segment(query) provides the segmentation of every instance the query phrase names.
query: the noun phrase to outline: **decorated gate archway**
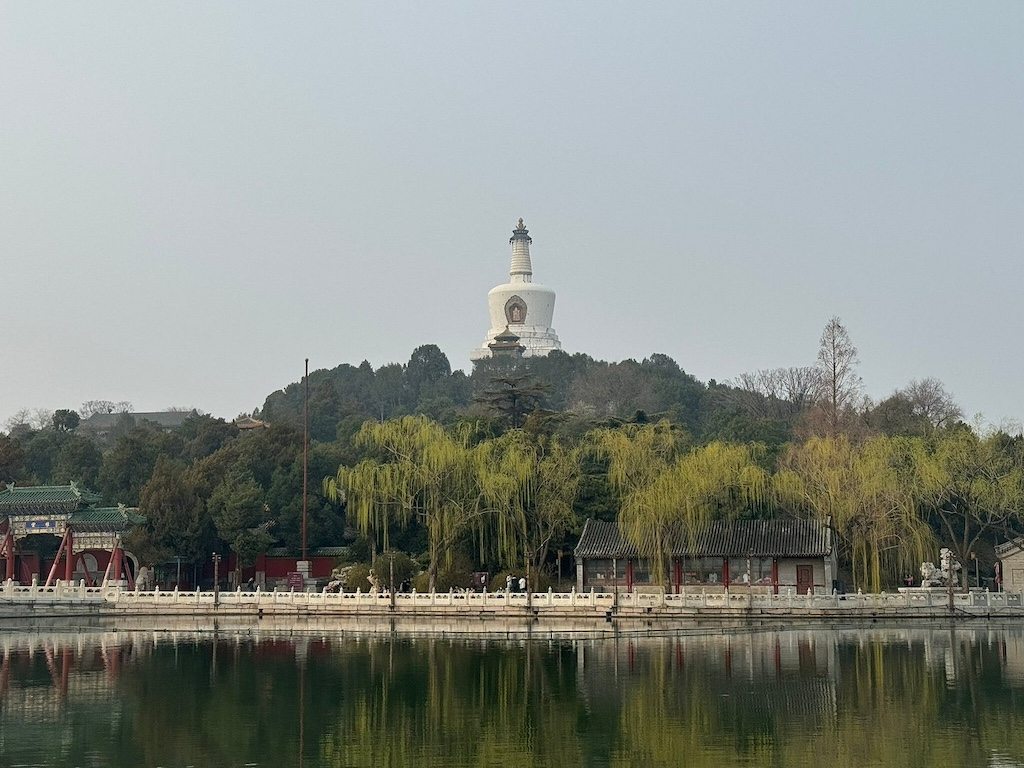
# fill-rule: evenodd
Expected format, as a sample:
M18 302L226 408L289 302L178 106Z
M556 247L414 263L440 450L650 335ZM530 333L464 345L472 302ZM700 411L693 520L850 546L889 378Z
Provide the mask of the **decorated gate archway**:
M24 583L43 576L44 561L36 554L21 550L18 543L33 535L54 535L60 537L60 543L55 556L45 574L45 584L50 585L59 578L68 581L80 579L91 585L115 581L134 586L134 558L122 548L122 536L144 520L134 508L101 506L99 494L78 487L73 483L66 486L10 486L0 493L0 557L4 562L3 578Z

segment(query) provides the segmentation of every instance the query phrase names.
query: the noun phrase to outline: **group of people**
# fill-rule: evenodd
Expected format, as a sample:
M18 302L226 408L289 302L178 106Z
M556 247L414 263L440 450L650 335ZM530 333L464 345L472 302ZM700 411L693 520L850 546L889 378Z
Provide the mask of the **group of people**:
M527 589L527 582L525 577L521 577L517 578L509 573L506 577L506 592L525 592Z

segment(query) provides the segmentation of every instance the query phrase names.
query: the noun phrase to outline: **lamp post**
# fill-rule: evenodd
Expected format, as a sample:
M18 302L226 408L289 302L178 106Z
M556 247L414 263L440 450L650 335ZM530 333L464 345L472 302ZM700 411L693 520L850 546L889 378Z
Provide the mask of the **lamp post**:
M979 566L976 554L973 550L969 555L970 559L974 562L974 564L976 587L980 588L980 581Z
M221 560L221 555L215 552L213 552L212 557L214 568L214 605L219 605L219 564Z

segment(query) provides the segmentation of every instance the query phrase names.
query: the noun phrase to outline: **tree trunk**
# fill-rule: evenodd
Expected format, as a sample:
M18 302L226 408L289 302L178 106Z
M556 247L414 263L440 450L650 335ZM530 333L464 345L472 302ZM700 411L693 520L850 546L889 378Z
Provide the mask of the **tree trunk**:
M428 586L429 592L434 593L436 589L438 566L438 547L436 543L431 542L428 547L429 552L428 577Z

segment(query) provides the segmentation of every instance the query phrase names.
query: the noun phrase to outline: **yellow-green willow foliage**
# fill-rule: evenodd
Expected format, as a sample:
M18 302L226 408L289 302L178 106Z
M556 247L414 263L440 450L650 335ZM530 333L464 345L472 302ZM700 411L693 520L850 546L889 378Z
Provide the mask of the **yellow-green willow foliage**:
M920 513L921 491L917 478L919 450L915 439L876 437L856 446L843 436L831 438L813 438L802 444L791 446L773 480L780 502L825 521L830 518L850 561L854 586L871 591L879 591L886 579L894 580L906 573L914 573L919 563L935 547L932 531Z
M674 462L680 451L680 440L667 421L662 420L655 424L642 426L628 425L615 429L603 429L592 432L590 436L598 456L607 462L609 483L619 496L620 504L618 523L624 537L635 545L641 554L651 559L653 577L660 580L664 579L666 551L669 546L677 511L666 504L650 504L649 491Z
M621 495L631 493L648 486L675 460L683 448L679 433L674 431L668 421L662 420L652 425L627 425L614 429L599 429L589 434L599 457L608 462L608 479L613 488Z
M427 531L429 558L428 573L431 591L434 587L441 558L449 558L452 546L483 513L473 449L469 444L467 432L461 430L449 431L423 416L409 416L380 423L366 422L355 437L356 444L373 455L351 468L340 467L336 477L324 481L325 494L334 501L345 496L349 515L359 530L388 546L388 529L391 524L405 525L415 518Z
M600 430L593 435L598 454L608 460L609 480L620 496L619 526L623 536L637 548L639 554L650 561L654 578L663 584L673 541L691 544L703 528L712 520L733 517L768 500L771 486L768 475L758 466L755 446L716 442L693 450L681 456L676 456L676 440L664 424L623 430Z
M770 501L770 477L758 464L757 447L752 445L714 442L693 450L679 459L657 478L655 483L637 497L639 515L628 515L625 504L620 513L620 526L631 540L638 541L644 534L644 509L662 509L670 518L670 523L688 550L692 550L697 536L712 520L735 518ZM660 554L655 552L652 564L661 581L666 571L668 553L663 547Z
M961 563L967 564L978 540L983 536L996 532L1006 535L1019 527L1024 520L1024 470L1020 448L1005 436L996 435L983 439L966 429L958 429L935 435L932 439L916 441L917 482L925 504L940 519L942 537L956 553Z
M576 519L573 505L578 493L581 478L580 451L554 438L533 438L521 430L513 430L495 439L481 443L476 452L477 469L482 496L492 513L481 525L481 551L494 551L500 562L508 566L539 569L545 560L551 540L570 528Z

